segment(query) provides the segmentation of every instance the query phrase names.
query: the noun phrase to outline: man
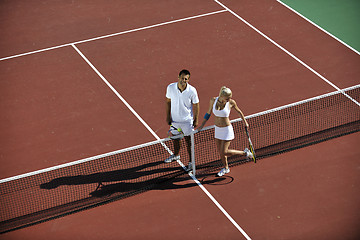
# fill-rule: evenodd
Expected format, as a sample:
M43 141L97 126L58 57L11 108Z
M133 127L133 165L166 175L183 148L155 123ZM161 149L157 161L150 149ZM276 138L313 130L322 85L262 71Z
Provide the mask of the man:
M166 96L166 120L168 124L173 126L177 129L180 128L184 134L189 154L191 160L191 144L190 135L198 124L199 108L199 100L197 92L195 88L188 83L190 78L190 72L185 69L180 72L178 78L178 82L172 83L167 87ZM165 160L166 164L180 159L180 140L174 140L174 154ZM191 165L189 162L189 168L186 170L191 170ZM177 130L173 130L175 135Z

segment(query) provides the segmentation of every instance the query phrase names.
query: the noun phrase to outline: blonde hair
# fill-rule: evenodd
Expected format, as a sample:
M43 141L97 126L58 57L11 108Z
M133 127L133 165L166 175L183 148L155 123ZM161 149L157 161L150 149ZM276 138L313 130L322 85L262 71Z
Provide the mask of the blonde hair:
M222 86L224 87L221 87L219 95L219 97L224 96L229 97L227 96L232 96L232 91L228 88L226 86Z
M224 87L221 87L219 94L219 97L223 96L227 97L231 97L232 95L232 91L228 88L226 86L222 86ZM220 106L218 106L217 105L216 110L220 110Z

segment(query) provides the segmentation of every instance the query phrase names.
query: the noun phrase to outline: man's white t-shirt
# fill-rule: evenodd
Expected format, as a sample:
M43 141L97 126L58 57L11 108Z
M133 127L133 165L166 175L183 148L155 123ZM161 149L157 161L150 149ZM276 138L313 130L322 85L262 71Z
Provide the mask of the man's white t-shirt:
M200 102L198 96L196 89L192 86L188 84L185 90L181 92L178 87L178 82L168 85L166 93L166 97L171 100L171 117L173 122L186 123L193 123L193 117L192 104L196 104Z

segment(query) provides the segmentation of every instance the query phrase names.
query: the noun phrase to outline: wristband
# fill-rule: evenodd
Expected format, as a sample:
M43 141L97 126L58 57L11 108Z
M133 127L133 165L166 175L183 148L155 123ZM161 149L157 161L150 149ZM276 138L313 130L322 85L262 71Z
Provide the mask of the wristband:
M210 118L210 114L206 113L204 117L204 119L208 120Z

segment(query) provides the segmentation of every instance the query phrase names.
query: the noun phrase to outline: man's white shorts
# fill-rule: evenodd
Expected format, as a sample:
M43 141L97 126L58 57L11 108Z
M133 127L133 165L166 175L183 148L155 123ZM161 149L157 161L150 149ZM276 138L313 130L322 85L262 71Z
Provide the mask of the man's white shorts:
M194 130L193 124L189 122L181 122L183 123L176 122L172 122L172 126L173 126L178 129L179 128L181 128L183 133L184 133L185 136L190 136L191 134ZM173 135L176 135L181 134L176 130L172 129L171 131Z

